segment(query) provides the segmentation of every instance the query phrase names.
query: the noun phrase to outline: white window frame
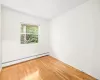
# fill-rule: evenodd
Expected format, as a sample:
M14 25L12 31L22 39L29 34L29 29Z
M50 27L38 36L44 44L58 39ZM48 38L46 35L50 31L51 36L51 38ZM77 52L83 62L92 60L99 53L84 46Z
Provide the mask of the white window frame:
M20 30L20 35L25 34L24 41L25 39L25 44L27 40L26 39L26 35L29 34L34 34L32 33L27 33L26 31L26 26L31 24L22 24L21 25L22 28L22 25L27 25L23 27L25 27L24 30L24 32L21 32ZM39 41L39 26L38 25L34 25L32 26L37 26L38 28L38 43Z

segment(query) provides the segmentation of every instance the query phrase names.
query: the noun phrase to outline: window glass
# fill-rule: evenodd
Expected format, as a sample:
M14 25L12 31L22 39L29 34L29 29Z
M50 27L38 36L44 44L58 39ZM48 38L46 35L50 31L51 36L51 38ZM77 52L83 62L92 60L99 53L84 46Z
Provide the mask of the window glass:
M38 43L38 26L34 25L22 24L21 27L21 41L20 39L21 43L21 44L25 44L34 43Z

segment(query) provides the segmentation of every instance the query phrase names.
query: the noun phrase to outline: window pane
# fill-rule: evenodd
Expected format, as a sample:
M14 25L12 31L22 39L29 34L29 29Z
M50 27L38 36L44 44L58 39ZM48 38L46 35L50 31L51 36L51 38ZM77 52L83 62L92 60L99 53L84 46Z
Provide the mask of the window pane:
M21 33L26 33L26 26L25 25L21 25Z
M26 34L26 42L29 43L38 43L38 35L28 34Z
M26 28L26 33L33 33L34 35L38 35L38 26L31 25L27 25Z
M21 34L21 39L20 37L21 41L21 44L25 44L27 42L25 41L26 35L25 34Z

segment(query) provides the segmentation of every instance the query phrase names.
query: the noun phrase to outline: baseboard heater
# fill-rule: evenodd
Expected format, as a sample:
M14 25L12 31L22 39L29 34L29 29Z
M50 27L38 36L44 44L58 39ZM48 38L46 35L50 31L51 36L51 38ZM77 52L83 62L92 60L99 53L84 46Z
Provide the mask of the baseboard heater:
M15 64L29 60L33 59L44 56L49 55L49 52L45 52L47 53L44 53L36 55L26 57L14 60L5 62L2 63L2 67L10 66Z

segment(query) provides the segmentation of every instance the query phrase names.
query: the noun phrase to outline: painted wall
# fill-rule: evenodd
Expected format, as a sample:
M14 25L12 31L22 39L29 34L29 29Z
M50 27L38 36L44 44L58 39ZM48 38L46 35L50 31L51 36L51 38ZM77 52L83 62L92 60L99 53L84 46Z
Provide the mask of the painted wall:
M51 53L53 53L52 55L64 62L77 68L99 79L100 79L100 53L99 55L100 51L100 0L90 0L85 3L73 9L58 17L52 20L51 25L50 38L51 36Z
M2 61L3 63L6 62L22 58L31 56L47 52L49 52L49 30L48 32L49 28L49 21L35 17L28 15L24 13L18 12L9 8L6 7L2 7ZM28 23L37 25L41 25L39 27L39 43L37 44L20 44L20 30L21 24L20 22L24 23Z
M2 59L1 52L1 3L0 6L0 70L2 65L1 66L2 60L1 57Z
M100 0L93 0L93 22L95 29L95 39L94 52L92 59L93 59L92 64L92 74L98 78L100 80Z

